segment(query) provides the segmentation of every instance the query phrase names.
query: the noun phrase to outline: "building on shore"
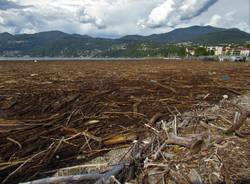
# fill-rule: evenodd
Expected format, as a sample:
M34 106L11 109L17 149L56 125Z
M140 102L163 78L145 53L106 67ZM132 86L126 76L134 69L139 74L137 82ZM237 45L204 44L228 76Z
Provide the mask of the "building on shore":
M250 57L250 49L242 47L238 47L234 48L227 46L224 47L220 46L209 46L208 48L207 46L207 51L214 51L214 55L217 56L225 56L223 55L232 56L239 56Z
M250 57L250 49L246 48L248 49L242 49L240 53L241 56Z
M207 51L211 51L209 52L213 51L214 53L214 55L219 56L223 54L223 47L221 46L209 46L208 48L207 46Z
M186 48L186 53L190 56L194 56L195 54L195 48Z

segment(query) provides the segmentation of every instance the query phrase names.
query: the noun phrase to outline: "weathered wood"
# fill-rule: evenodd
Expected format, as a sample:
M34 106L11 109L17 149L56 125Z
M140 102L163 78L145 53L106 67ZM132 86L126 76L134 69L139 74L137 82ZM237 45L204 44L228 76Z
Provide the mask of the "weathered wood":
M175 183L182 184L189 184L188 180L183 175L176 171L170 170L169 175L170 173L170 177L174 180L172 181L175 181Z
M112 170L106 173L96 182L94 183L97 184L109 184L111 182L112 176L115 176L122 172L122 171L125 167L125 165L123 164L115 166L114 166Z
M133 141L137 139L137 135L134 133L128 133L126 134L116 135L103 141L103 144L107 146L109 145L113 145L118 144L125 143L129 141Z
M240 116L238 121L235 123L229 128L224 132L229 134L234 132L238 130L243 126L246 121L246 120L250 115L250 111L244 110L246 109L241 108Z
M113 176L115 176L121 172L124 167L124 164L119 164L121 165L114 166L111 170L106 173L103 174L99 173L92 173L80 175L75 175L58 177L54 177L41 179L28 182L20 183L21 184L44 184L61 183L69 183L71 184L84 182L88 181L92 181L93 182L97 180L98 181L94 183L97 184L104 184Z
M151 82L156 84L161 87L175 94L178 92L173 88L174 87L164 85L154 80L151 80Z
M151 125L151 126L155 124L156 121L160 119L163 115L163 114L159 112L157 113L153 116L152 117L149 121L149 125Z
M192 136L188 137L180 137L176 135L173 133L169 133L168 135L167 144L174 144L182 146L189 148L194 149L198 147L200 147L203 142L203 136L201 135Z
M103 177L103 174L86 174L82 175L76 175L60 177L45 178L43 179L33 181L22 183L19 184L44 184L61 183L70 183L72 184L87 181L93 181L97 180L102 177Z
M189 174L188 176L189 178L190 183L193 184L203 184L203 183L202 179L198 172L194 169L192 169Z

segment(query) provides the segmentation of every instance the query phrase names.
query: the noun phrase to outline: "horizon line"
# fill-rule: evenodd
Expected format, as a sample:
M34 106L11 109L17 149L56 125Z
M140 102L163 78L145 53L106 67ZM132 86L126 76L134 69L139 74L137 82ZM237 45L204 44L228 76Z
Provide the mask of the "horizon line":
M218 27L210 25L203 25L205 26L199 25L192 25L194 26L180 27L179 27L167 32L155 33L146 35L140 34L127 34L116 37L112 37L98 36L92 36L88 34L74 33L65 32L60 30L52 30L54 29L42 31L31 33L14 33L4 32L0 32L0 34L8 33L9 34L13 36L24 35L30 35L42 33L53 32L59 32L70 35L74 35L87 36L93 38L111 39L113 40L122 38L128 36L138 36L145 37L155 35L157 35L169 33L176 30L182 29L186 29L194 27L210 27L220 29L230 30L231 29L237 29L248 34L250 34L250 33L247 32L238 28L234 27L228 28L222 27Z

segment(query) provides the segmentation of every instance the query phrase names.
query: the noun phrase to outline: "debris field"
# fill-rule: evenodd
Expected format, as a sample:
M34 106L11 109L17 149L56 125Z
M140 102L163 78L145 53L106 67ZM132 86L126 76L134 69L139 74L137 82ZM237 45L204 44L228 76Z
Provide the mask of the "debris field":
M0 62L0 183L16 183L42 179L41 183L122 183L126 182L135 183L197 183L237 183L249 181L250 177L249 114L249 106L240 106L244 101L237 102L233 101L243 96L250 91L250 63L227 63L186 61L144 60L146 61L67 61L20 62L22 61ZM93 163L108 154L120 150L125 150L123 155L114 163ZM81 166L85 168L84 172L74 177L72 173L67 176L55 176L61 168L67 168ZM96 167L95 171L86 167Z

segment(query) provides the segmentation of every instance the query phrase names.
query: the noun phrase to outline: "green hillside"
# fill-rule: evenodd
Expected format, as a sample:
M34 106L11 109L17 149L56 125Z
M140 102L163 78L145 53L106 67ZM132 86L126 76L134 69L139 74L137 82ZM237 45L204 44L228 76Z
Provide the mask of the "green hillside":
M0 56L16 57L21 56L43 57L47 56L52 57L135 57L158 56L163 56L176 55L181 56L185 55L184 49L183 47L174 45L175 44L185 42L191 42L195 44L201 44L212 45L230 43L245 43L246 41L250 41L250 34L236 29L229 29L217 28L209 26L192 26L192 27L176 29L170 32L162 34L157 34L146 36L134 35L130 35L117 39L95 38L85 35L69 34L58 31L52 31L33 34L28 34L12 35L8 33L4 33L0 34Z

